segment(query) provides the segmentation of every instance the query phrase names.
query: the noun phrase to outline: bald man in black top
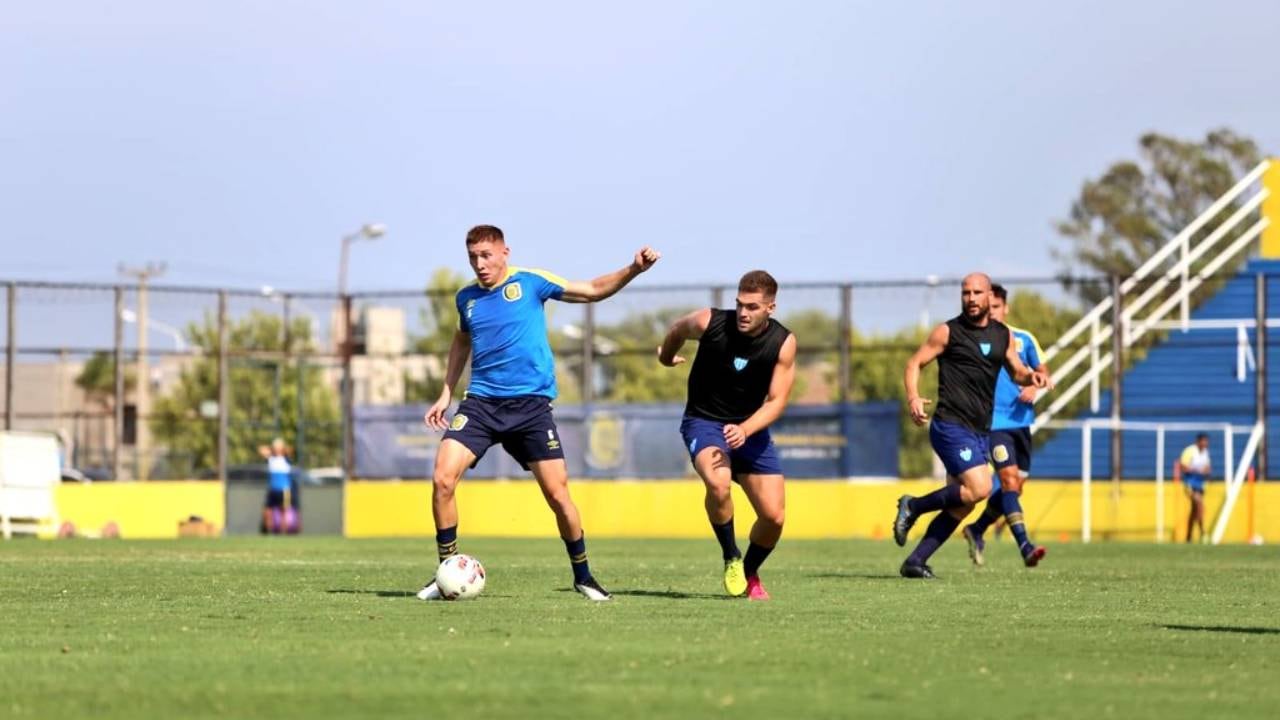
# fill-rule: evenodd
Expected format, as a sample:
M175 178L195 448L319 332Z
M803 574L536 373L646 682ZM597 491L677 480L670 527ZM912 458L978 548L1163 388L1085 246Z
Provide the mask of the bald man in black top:
M926 560L943 544L978 503L988 498L992 486L987 437L990 429L996 386L1001 367L1005 367L1016 384L1041 388L1049 386L1047 374L1031 370L1022 363L1008 327L990 317L991 279L982 272L965 276L962 286L962 314L936 327L906 365L904 382L912 420L921 427L929 420L925 407L930 401L919 396L918 383L921 369L936 358L939 365L939 400L935 418L930 425L930 443L948 470L947 486L919 498L902 496L893 525L895 542L900 546L905 545L907 533L921 514L942 510L930 524L924 537L899 570L904 577L932 579L934 575Z

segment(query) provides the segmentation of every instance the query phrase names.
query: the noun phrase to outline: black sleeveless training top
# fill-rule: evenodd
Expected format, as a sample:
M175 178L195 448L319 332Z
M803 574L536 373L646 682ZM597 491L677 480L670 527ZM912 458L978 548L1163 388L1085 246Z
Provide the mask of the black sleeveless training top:
M726 423L741 423L760 408L766 398L780 350L791 331L771 317L763 332L753 337L738 332L735 311L713 309L710 321L701 338L688 380L688 398L685 415Z
M971 325L962 315L948 321L949 339L944 351L937 358L939 366L939 384L938 403L935 417L941 420L962 425L978 432L990 432L995 391L1000 370L1004 364L1009 342L1010 332L1007 326L992 319L985 328Z

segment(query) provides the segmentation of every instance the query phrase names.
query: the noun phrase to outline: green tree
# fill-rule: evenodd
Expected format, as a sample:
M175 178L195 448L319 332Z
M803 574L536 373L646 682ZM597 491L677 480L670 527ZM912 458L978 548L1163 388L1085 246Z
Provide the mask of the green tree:
M300 452L299 462L312 467L339 464L341 452L341 423L336 393L325 381L323 369L298 358L287 362L279 354L283 349L283 321L276 316L256 311L228 325L229 370L228 463L235 464L259 461L258 447L278 435ZM217 421L201 416L201 404L218 400L218 336L216 320L208 316L202 323L191 323L185 330L191 345L199 349L200 357L183 369L175 389L155 402L150 426L158 444L169 449L174 474L186 475L217 466ZM310 322L300 317L290 324L294 353L314 350ZM304 436L302 443L297 436L299 391L302 395Z
M430 357L434 360L429 363L424 377L405 376L405 393L407 402L434 402L442 391L449 347L457 327L457 311L454 303L456 294L468 282L464 277L447 268L440 268L433 273L425 290L426 304L419 311L420 323L424 330L423 334L412 338L411 347L413 353ZM465 387L466 378L459 382L461 387Z
M899 448L899 472L904 477L926 477L932 474L933 453L925 430L914 425L906 409L903 376L906 361L924 340L927 332L917 327L888 334L865 335L854 332L851 354L851 400L855 402L884 401L896 402L899 406L900 441ZM928 368L921 374L920 389L922 396L936 401L937 378L935 369Z
M110 412L114 410L115 388L115 364L113 354L104 351L94 353L82 368L74 382L86 395L87 399L100 405L104 411ZM133 390L136 376L132 369L126 368L124 380L126 397Z
M697 343L686 344L681 353L690 361L670 369L657 362L656 352L672 323L677 319L695 309L688 307L672 307L630 316L617 324L597 326L597 337L616 344L614 353L596 356L596 361L604 380L604 390L601 399L616 402L679 402L685 399L688 376Z
M1226 128L1209 132L1201 142L1189 141L1149 132L1139 139L1139 159L1116 162L1099 178L1086 181L1078 197L1072 202L1067 218L1054 223L1057 231L1067 242L1066 249L1054 252L1069 279L1069 283L1084 300L1095 303L1107 295L1108 287L1094 283L1070 282L1077 274L1127 277L1261 161L1261 154L1255 142ZM1217 220L1223 220L1238 208L1233 204L1222 211ZM1203 288L1202 298L1216 290L1216 286ZM1193 245L1210 232L1204 231L1192 239Z

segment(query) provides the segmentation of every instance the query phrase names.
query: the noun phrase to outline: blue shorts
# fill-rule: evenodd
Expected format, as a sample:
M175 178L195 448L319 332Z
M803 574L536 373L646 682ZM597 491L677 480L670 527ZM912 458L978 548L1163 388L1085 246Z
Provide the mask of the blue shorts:
M1032 439L1029 427L994 430L989 434L989 442L991 458L996 470L1000 471L1007 467L1015 466L1024 473L1029 474L1031 467Z
M783 475L780 460L768 428L749 436L741 447L731 451L723 434L725 423L686 415L681 422L680 431L692 461L702 449L709 447L718 447L729 457L731 472L735 477L742 474Z
M443 438L460 442L476 456L473 468L491 446L499 444L527 471L529 462L558 459L565 459L564 450L552 415L550 398L538 394L506 398L466 397L460 404Z
M989 463L988 438L985 433L979 433L961 425L934 419L930 425L929 431L932 448L941 459L949 476L957 477L973 468Z
M1203 494L1205 489L1205 476L1199 473L1183 473L1183 482L1186 488L1190 492Z

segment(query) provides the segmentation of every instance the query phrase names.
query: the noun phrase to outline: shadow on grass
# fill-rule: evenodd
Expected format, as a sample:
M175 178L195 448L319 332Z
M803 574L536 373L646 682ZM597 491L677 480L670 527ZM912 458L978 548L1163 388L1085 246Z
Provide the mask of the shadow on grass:
M374 595L374 596L391 598L404 597L416 597L416 591L408 590L377 590L355 589L330 589L325 592L332 594Z
M643 597L669 599L692 600L739 601L743 598L736 598L721 594L703 593L688 593L671 589L663 590L628 589L610 591L612 595L624 597ZM577 593L572 589L561 589L557 592Z
M1164 624L1156 626L1170 630L1225 633L1261 635L1280 635L1280 628L1228 626L1208 626L1192 625Z
M384 590L362 589L341 588L339 589L329 589L324 592L331 594L365 595L374 596L385 598L410 598L416 600L417 591L411 590ZM486 592L482 595L487 598L511 598L516 596L509 594L490 592Z
M835 572L826 573L810 574L805 577L817 579L852 579L875 580L899 580L903 579L899 574L879 573L836 572Z

